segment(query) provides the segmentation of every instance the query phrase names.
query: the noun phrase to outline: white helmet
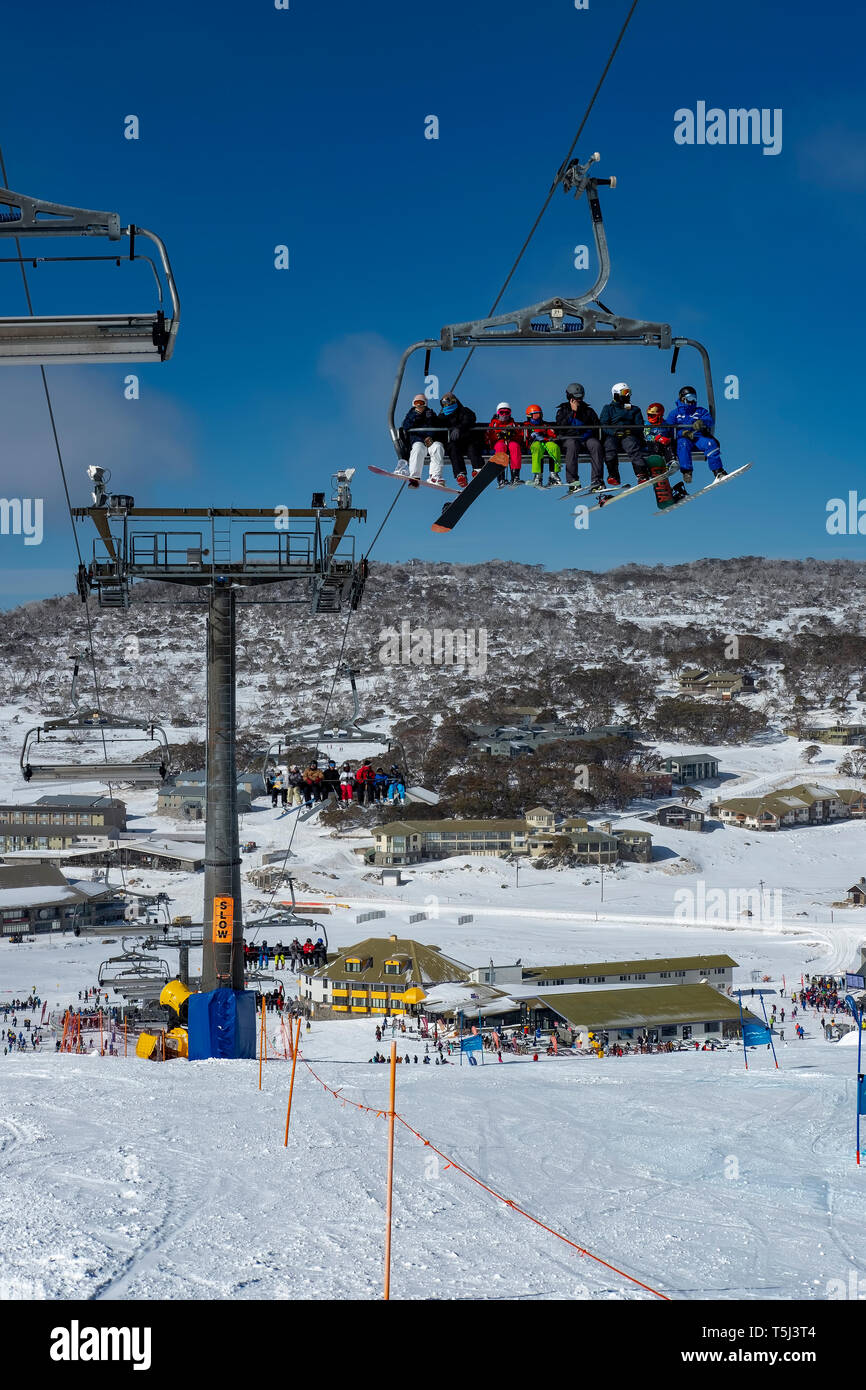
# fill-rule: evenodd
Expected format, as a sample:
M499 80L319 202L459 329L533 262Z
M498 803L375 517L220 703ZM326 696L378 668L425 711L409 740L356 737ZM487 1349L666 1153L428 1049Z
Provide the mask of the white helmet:
M500 402L497 407L497 412L504 410L511 410L509 403L505 402Z
M611 388L613 397L620 395L630 395L631 389L627 383L623 382L617 382Z

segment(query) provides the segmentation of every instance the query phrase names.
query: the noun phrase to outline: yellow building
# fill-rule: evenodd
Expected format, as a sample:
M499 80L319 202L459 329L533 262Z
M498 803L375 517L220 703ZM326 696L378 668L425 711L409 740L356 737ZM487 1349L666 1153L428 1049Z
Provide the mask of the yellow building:
M387 938L370 938L341 951L336 959L319 968L302 968L299 975L299 993L301 998L311 1004L317 1016L401 1015L419 1002L429 985L471 980L469 969L443 955L437 947L391 936Z

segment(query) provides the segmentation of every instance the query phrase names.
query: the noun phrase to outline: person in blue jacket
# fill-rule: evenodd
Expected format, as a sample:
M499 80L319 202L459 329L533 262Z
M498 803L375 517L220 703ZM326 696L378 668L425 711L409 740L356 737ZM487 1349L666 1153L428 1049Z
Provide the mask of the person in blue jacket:
M688 484L692 480L693 468L692 452L696 448L704 452L714 480L727 476L727 471L723 468L718 441L713 437L714 421L709 411L697 404L697 394L694 386L684 386L679 390L677 403L665 418L667 424L676 430L677 457L684 482Z

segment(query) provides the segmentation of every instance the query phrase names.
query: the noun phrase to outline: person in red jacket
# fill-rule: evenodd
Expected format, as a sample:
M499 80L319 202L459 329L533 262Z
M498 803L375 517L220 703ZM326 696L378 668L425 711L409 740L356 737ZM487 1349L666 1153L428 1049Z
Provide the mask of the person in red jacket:
M355 777L356 799L359 804L369 804L373 799L373 785L375 778L375 772L370 763L365 760L356 768Z
M524 441L523 427L513 419L510 405L506 402L500 402L496 414L490 422L486 435L486 444L493 454L495 461L503 466L503 478L498 485L521 484L520 474L522 449Z

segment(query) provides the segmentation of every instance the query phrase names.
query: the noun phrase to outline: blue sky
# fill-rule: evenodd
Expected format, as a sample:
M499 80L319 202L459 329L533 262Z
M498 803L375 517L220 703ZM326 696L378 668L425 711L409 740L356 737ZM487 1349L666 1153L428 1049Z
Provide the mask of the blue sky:
M436 7L294 0L285 12L268 3L122 7L91 1L83 11L51 0L36 12L19 6L5 18L0 137L13 189L58 201L114 210L164 236L180 290L183 320L173 361L140 369L141 400L123 400L124 366L48 369L74 501L87 501L86 465L99 461L143 504L305 505L338 465L358 467L355 503L370 510L359 539L371 538L393 495L365 466L392 464L385 416L397 357L407 344L488 310L564 156L628 5L595 0L579 12L570 0L440 0ZM742 0L705 8L677 0L642 0L578 149L603 153L599 173L617 175L618 188L602 194L614 268L603 298L618 314L664 320L710 348L726 467L755 460L748 477L701 503L660 519L644 494L596 518L588 531L574 531L567 506L525 492L485 495L450 538L431 534L439 500L427 490L401 499L375 550L376 559L520 560L560 569L748 554L863 558L864 537L827 535L826 501L861 486L862 464L841 420L863 402L860 326L866 147L859 70L843 56L863 49L861 12L838 2L760 7ZM36 368L0 370L3 496L44 496L46 540L38 547L0 534L0 604L69 590L75 559ZM500 398L553 408L575 376L599 409L616 378L630 380L637 403L675 398L667 354L643 350L534 349L477 352L460 385L460 396L487 418ZM588 288L594 272L573 269L573 247L592 240L585 206L557 193L501 307ZM152 307L143 267L39 268L31 279L37 313ZM698 103L783 110L782 152L769 157L757 146L676 145L673 112ZM0 314L25 313L16 267L0 264ZM433 359L444 390L464 358L456 352ZM140 117L139 141L122 138L126 115ZM722 381L736 374L741 398L725 402ZM276 245L290 247L290 270L274 269ZM439 140L424 139L425 116L439 116ZM696 360L683 361L676 382L697 377ZM407 377L404 403L421 382Z

